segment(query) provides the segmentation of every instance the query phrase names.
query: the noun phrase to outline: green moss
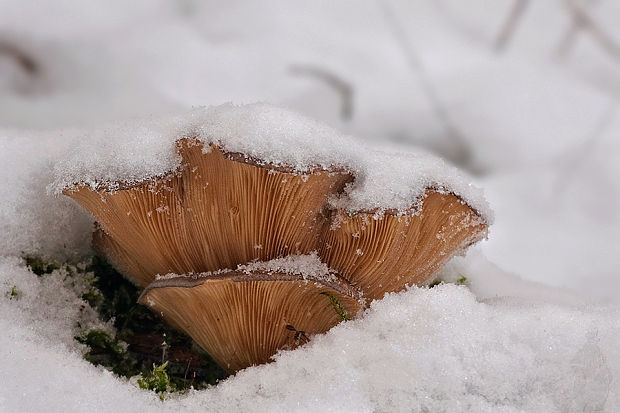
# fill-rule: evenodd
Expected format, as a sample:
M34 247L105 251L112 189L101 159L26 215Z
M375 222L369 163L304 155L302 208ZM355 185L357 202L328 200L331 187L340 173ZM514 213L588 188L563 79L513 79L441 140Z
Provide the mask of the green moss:
M91 288L81 296L97 311L103 321L112 321L117 332L115 337L93 337L97 350L87 354L87 359L93 363L104 365L119 375L130 377L141 372L146 376L154 363L162 360L162 343L166 341L169 355L176 350L186 353L191 352L194 356L191 367L187 361L168 360L166 373L171 381L179 391L191 387L202 388L209 384L214 384L228 375L207 354L198 348L188 336L170 328L161 318L145 307L137 303L141 290L126 279L101 257L94 257L84 269L84 276L92 276ZM119 364L123 362L115 351L114 343L121 341L129 343L127 354L132 358L126 361L131 365L124 368ZM134 365L131 359L137 360Z
M470 282L469 281L467 277L461 274L461 275L457 280L453 282L448 282L450 283L458 285L463 285L468 286ZM437 279L431 283L428 287L431 288L435 287L441 284L446 283L446 281Z
M157 393L162 401L163 401L166 395L177 390L176 384L172 383L166 371L166 367L168 366L168 360L159 366L153 365L153 369L147 374L137 380L138 385L142 389L153 391Z
M334 310L339 316L343 321L347 321L351 320L350 316L349 316L347 311L337 298L332 294L328 292L321 292L320 294L328 297L332 306Z
M120 376L130 377L139 373L137 367L137 360L128 353L125 346L115 337L103 330L98 329L94 329L81 336L76 336L75 339L79 342L87 345L91 349L84 355L85 359L95 365L102 365Z
M430 288L436 287L437 286L443 283L443 282L444 281L437 279L435 280L427 286Z
M60 269L60 265L53 261L47 261L37 256L30 255L26 255L23 257L26 263L26 264L35 274L40 276L46 274L48 274L56 270Z
M11 300L18 300L21 298L22 294L22 292L18 289L16 285L13 285L10 290L5 293L5 296Z

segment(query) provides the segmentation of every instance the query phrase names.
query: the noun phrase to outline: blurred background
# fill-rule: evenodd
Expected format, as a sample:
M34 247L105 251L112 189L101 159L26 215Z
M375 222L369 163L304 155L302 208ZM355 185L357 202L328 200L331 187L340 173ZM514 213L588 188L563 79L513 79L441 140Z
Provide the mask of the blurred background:
M577 290L595 300L620 302L620 224L620 2L609 0L473 0L281 1L115 0L97 1L62 0L50 1L0 0L0 131L11 136L52 133L62 139L62 130L141 116L169 114L204 105L266 101L292 108L375 145L428 149L468 172L476 184L483 187L497 218L487 241L478 247L493 263L526 279Z

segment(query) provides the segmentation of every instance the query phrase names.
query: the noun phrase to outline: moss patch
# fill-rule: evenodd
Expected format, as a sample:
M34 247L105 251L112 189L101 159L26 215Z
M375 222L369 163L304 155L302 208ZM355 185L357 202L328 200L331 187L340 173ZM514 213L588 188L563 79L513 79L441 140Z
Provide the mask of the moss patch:
M94 275L91 289L81 297L98 311L103 321L112 320L117 331L116 336L109 339L98 348L94 355L100 355L102 351L107 355L108 367L118 374L129 378L141 371L145 378L152 373L152 366L165 363L166 374L176 390L180 391L190 387L203 388L227 377L226 373L186 335L167 326L164 321L145 307L137 303L141 290L126 279L102 258L95 256L85 270ZM115 343L126 342L128 358L118 353L119 348ZM96 362L102 363L101 356L92 359ZM135 367L128 367L133 365L135 359Z
M98 313L100 319L113 325L113 330L92 329L74 337L77 341L89 347L83 358L95 365L100 365L120 376L129 378L141 374L143 379L157 375L162 376L162 364L168 381L171 382L170 391L182 391L191 387L198 389L214 384L228 376L190 337L167 326L164 321L145 307L136 302L142 290L128 281L101 257L94 256L87 265L64 265L35 256L24 256L25 264L36 274L42 277L57 270L65 271L74 281L86 286L86 290L80 297ZM18 299L22 296L17 286L13 286L4 294L10 299Z
M177 391L177 387L170 379L166 371L168 360L159 366L153 365L153 369L148 373L137 380L138 385L142 389L153 391L157 393L162 401L163 401L167 394Z
M60 265L53 261L49 260L45 260L37 256L27 255L23 257L27 266L31 269L33 273L40 276L42 275L51 273L55 270L60 269Z
M13 285L10 289L10 290L5 293L5 296L11 300L18 300L21 298L22 294L22 292L18 289L16 285Z

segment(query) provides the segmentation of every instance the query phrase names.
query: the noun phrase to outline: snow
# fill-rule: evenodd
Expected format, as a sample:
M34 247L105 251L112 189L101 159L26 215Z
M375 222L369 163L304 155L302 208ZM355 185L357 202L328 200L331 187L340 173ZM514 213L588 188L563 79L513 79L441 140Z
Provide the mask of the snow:
M488 222L492 222L493 215L479 188L474 187L468 178L440 158L421 152L397 152L381 151L359 143L354 139L340 134L332 128L291 111L265 104L224 105L194 110L185 115L175 117L126 123L82 136L75 147L70 148L70 155L55 166L55 181L49 188L58 193L77 184L89 185L95 189L103 187L113 189L121 182L138 182L176 170L182 164L174 145L175 140L186 137L196 137L206 145L212 143L229 152L237 152L256 159L261 163L292 167L296 173L307 173L318 167L322 169L344 169L352 172L357 180L346 190L347 194L337 201L337 207L355 211L392 209L404 211L416 205L429 187L456 194L471 206Z
M501 272L478 253L460 263L471 278L473 293L467 287L447 284L432 288L414 289L373 302L362 318L341 324L298 350L281 352L274 363L244 370L214 387L172 397L161 403L156 396L87 363L70 339L70 323L76 319L81 300L66 300L71 292L56 285L55 294L35 305L28 301L37 298L38 291L56 284L46 276L37 278L15 260L3 260L0 285L20 279L24 302L0 298L1 318L0 356L4 361L0 374L3 384L0 394L0 410L5 411L61 411L70 406L76 411L171 411L205 409L220 411L429 411L595 411L604 406L606 411L616 411L620 405L620 385L614 375L620 366L620 358L616 350L620 337L617 308L575 302L560 304L556 292ZM507 291L537 291L541 300L535 301L503 296ZM500 288L494 288L488 281L499 276L503 277ZM67 309L58 314L60 303ZM46 322L32 322L43 317Z
M276 273L282 273L302 276L304 278L324 280L329 280L333 277L333 273L324 262L322 263L316 252L307 255L299 254L290 255L280 258L278 258L264 262L254 262L244 265L237 266L237 270L249 274L253 272L265 272L269 274Z
M36 254L48 257L54 257L58 260L79 259L90 253L90 233L92 229L92 218L73 202L63 197L59 197L47 193L46 188L49 184L53 173L53 165L65 148L61 134L51 133L46 135L30 132L4 131L0 130L0 182L0 256L18 256L22 254Z
M601 411L620 412L619 287L617 247L620 243L620 132L618 59L587 30L576 29L571 47L562 50L573 20L562 1L530 2L505 49L497 50L493 44L515 1L437 1L282 2L112 1L93 2L0 0L0 38L34 58L41 70L31 77L14 59L0 52L0 363L0 411L175 411L198 410L245 411ZM220 119L248 116L253 122L210 123L202 132L208 141L210 127L242 150L253 151L238 136L253 133L259 156L308 168L312 161L327 162L312 131L334 137L320 141L327 149L360 137L338 162L347 163L359 174L345 201L353 205L407 204L432 174L437 181L464 182L449 167L450 177L437 175L439 160L415 167L419 180L410 181L401 165L421 156L401 154L421 146L472 173L496 213L488 241L446 266L440 277L453 282L465 275L467 286L444 285L430 289L412 289L374 303L363 318L342 324L296 351L281 353L271 365L247 369L212 388L164 400L84 361L83 347L74 340L77 322L96 324L78 291L61 270L38 278L23 265L22 254L36 254L74 263L88 256L92 218L68 198L47 193L47 187L80 180L140 179L177 166L168 123L193 108L233 101L237 104L267 101L291 111L256 105L237 112L231 105L189 111L189 118L219 111ZM613 43L620 38L617 2L579 2ZM260 140L260 131L280 123L278 142L290 143L289 131L302 127L308 158ZM341 116L346 96L315 73L338 77L351 91L351 117ZM296 122L269 121L283 114ZM342 132L336 132L307 118L317 119ZM22 297L9 299L14 285ZM478 198L462 186L463 197ZM440 107L429 96L429 82ZM386 7L396 19L386 19Z
M156 275L156 280L168 280L178 278L184 278L188 277L196 279L224 274L233 271L242 272L249 275L259 272L269 274L277 273L295 275L301 276L304 280L315 281L315 280L328 282L337 280L335 271L330 269L325 263L321 262L317 252L313 252L309 254L294 254L266 261L254 261L247 264L237 266L236 269L219 269L214 271L192 274L174 274Z

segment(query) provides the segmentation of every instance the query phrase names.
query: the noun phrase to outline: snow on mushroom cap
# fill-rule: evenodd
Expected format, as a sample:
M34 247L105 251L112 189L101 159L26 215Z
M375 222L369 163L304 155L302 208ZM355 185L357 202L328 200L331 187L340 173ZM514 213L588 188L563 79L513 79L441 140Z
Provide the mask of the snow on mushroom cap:
M173 279L181 277L198 279L221 275L234 271L242 272L249 275L253 273L260 272L270 274L276 273L298 275L305 279L312 280L319 280L327 282L333 281L337 278L334 274L334 271L329 269L327 265L321 261L317 253L315 252L306 255L300 254L294 254L266 261L257 261L242 265L238 265L235 270L225 269L194 274L189 274L181 275L172 273L164 275L156 275L155 280L164 280Z
M329 281L333 279L333 273L326 264L321 261L317 253L314 252L307 255L290 255L264 262L255 262L238 266L237 270L244 272L248 274L255 272L278 273L282 273L298 275L302 276L303 278L318 279Z
M181 162L173 142L184 137L195 137L206 143L213 143L227 151L241 153L266 164L292 167L297 173L305 173L317 168L346 168L356 176L355 182L347 187L345 196L332 200L334 206L351 210L407 210L419 201L428 187L456 194L473 208L490 224L494 218L481 190L473 186L463 174L440 159L423 152L399 152L378 150L339 133L328 126L288 110L261 103L238 106L229 104L213 107L196 109L184 115L156 120L151 119L121 124L84 135L70 156L55 166L55 180L50 189L56 193L76 184L85 184L95 188L113 188L121 182L137 182L173 171L179 167Z

